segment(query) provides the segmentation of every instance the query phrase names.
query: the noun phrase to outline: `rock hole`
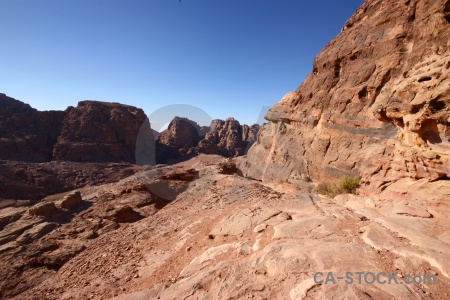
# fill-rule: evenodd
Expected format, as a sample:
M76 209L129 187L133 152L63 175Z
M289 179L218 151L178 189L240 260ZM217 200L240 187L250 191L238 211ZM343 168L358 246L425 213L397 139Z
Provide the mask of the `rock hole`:
M433 101L435 102L430 102L430 104L429 106L432 112L437 112L446 108L446 103L443 101Z
M410 0L407 0L405 3L406 7L407 6L410 4Z
M393 120L394 124L402 128L404 128L404 123L402 118L396 118L394 119Z
M444 8L444 17L449 24L450 22L450 1L447 1Z
M426 77L422 77L417 81L419 82L423 82L432 80L432 78L428 76L424 76Z
M313 74L316 75L318 74L318 70L317 67L314 67L313 70Z
M418 133L419 135L423 140L432 144L437 144L442 142L439 131L437 125L437 121L435 120L427 120L423 122L421 127Z
M419 104L421 105L416 105L412 106L411 110L409 111L413 114L416 114L417 113L423 108L424 104Z
M365 87L360 91L359 91L358 95L359 99L365 98L367 95L367 88Z

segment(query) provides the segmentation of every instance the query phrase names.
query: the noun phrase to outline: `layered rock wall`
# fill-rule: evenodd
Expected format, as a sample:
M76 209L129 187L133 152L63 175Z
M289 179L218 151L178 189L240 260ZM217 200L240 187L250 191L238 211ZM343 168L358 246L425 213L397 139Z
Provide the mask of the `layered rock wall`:
M80 101L77 107L70 107L64 111L46 111L40 112L26 104L0 93L0 159L31 162L47 162L53 160L63 160L81 162L124 162L135 163L135 157L136 139L140 128L146 119L145 113L140 109L122 104L93 101Z
M65 113L62 111L50 111L40 112L26 104L9 97L4 94L0 94L0 159L39 162L51 161L53 148L60 130Z
M206 134L204 138L199 143L196 150L200 153L211 154L218 154L227 157L234 157L244 155L246 151L256 140L256 137L260 127L257 123L251 126L245 125L241 125L238 121L233 118L227 118L225 121L221 120L213 120L210 127L210 132Z
M146 119L146 115L142 110L135 107L116 103L110 103L94 101L81 101L76 108L69 108L64 119L62 129L57 142L53 150L53 158L56 160L65 160L83 162L118 162L122 161L135 163L136 139L140 128Z
M256 140L260 126L256 124L250 126L241 124L233 118L228 118L225 120L216 119L211 122L210 127L201 127L193 121L183 118L176 117L170 123L167 130L162 131L156 138L156 163L165 163L169 159L176 159L183 155L195 155L200 153L207 154L215 154L227 157L234 157L244 155L246 151Z
M389 185L403 178L431 180L450 179L450 77L450 1L413 0L407 1L380 1L374 0L365 2L345 24L340 34L330 42L315 58L312 71L297 90L288 94L268 111L265 117L269 122L261 128L257 142L249 151L247 160L240 166L246 175L263 180L282 180L286 181L309 177L319 182L336 180L346 175L362 175L364 190L368 192L381 192Z

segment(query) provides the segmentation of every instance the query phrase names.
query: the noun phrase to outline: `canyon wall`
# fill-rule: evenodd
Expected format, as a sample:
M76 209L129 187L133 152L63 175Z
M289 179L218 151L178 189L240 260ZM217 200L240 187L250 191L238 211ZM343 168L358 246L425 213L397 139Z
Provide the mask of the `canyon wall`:
M201 153L221 155L227 157L234 157L244 155L246 151L256 140L260 126L256 124L249 126L245 124L241 125L238 121L233 118L228 118L225 120L216 119L212 121L209 127L204 126L200 127L197 123L185 118L175 117L170 123L167 129L163 131L156 136L155 153L157 163L166 163L172 159L178 159L182 156L187 155L187 157L193 156Z
M311 72L296 91L289 93L269 110L265 117L269 122L261 128L257 141L249 151L247 159L240 166L245 175L262 180L292 181L310 178L317 182L335 181L346 175L362 176L362 191L369 193L380 193L395 182L410 183L417 180L424 182L441 182L450 194L448 181L450 172L450 1L413 0L407 1L380 1L374 0L365 2L345 24L341 33L327 44L314 60Z
M51 160L52 156L53 147L56 142L65 114L63 111L50 111L40 112L26 104L9 97L4 94L0 94L0 159L24 161L37 162L43 162Z
M63 160L79 162L124 162L135 163L135 157L136 139L140 128L146 119L146 115L142 110L135 107L121 104L95 101L80 101L77 107L70 107L64 111L38 111L27 104L9 97L4 94L0 94L0 159L30 162L48 162L52 160Z
M116 103L111 103L95 101L81 101L76 108L68 108L63 123L61 132L53 150L53 158L56 160L63 160L83 162L118 162L122 161L131 163L135 163L135 157L136 141L139 130L141 126L147 118L143 110L135 107Z

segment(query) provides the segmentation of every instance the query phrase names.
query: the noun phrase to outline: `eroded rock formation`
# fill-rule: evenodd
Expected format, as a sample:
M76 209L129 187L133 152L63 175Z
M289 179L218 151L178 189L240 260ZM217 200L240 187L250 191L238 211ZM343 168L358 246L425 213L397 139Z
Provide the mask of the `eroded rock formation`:
M146 115L142 110L135 107L116 103L110 103L94 101L81 101L76 108L69 108L65 117L60 135L53 151L53 158L56 160L63 160L83 162L118 162L122 161L135 163L136 139L140 128L146 119Z
M142 110L128 105L95 101L80 101L77 107L70 107L64 111L46 111L40 112L26 104L0 93L0 159L31 162L48 162L52 160L61 160L81 162L124 162L135 163L136 140L139 130L147 117Z
M256 137L260 127L257 123L250 126L241 124L233 118L229 118L224 121L217 119L212 121L210 127L201 127L196 123L188 119L176 117L171 122L167 129L158 134L156 138L156 163L164 163L184 155L196 155L200 153L221 155L227 157L234 157L243 155L250 146L256 141Z
M227 118L225 121L221 120L213 120L210 126L210 131L206 134L204 139L201 140L196 148L198 152L208 154L218 154L227 157L236 157L244 154L247 149L249 144L253 143L256 139L256 136L260 126L256 124L251 126L245 125L241 126L239 122L233 118Z
M182 155L191 154L195 154L195 148L201 137L200 127L197 123L185 118L175 117L169 124L168 128L157 135L155 140L156 156L156 162L164 162L170 159L176 158Z
M51 160L53 148L60 130L65 113L62 111L48 111L40 112L26 104L13 98L8 97L4 94L0 94L0 159L25 161L32 162L43 162Z
M449 201L412 201L405 202L380 200L377 196L340 195L333 199L297 191L289 184L258 182L223 170L233 168L233 161L216 155L201 155L177 165L161 166L136 174L113 185L80 189L82 199L68 209L60 204L76 194L49 196L43 203L29 207L8 207L0 210L0 225L4 226L0 234L0 258L5 265L0 271L0 297L18 299L52 298L57 299L327 299L337 298L384 299L447 299L450 282L450 244ZM359 282L357 272L381 273L380 280L388 280L388 273L397 274L391 284ZM352 272L353 284L347 284L335 277L336 284L320 284L314 281L314 274L322 272L316 279L324 281L329 271L337 277ZM436 284L403 284L408 274L436 276ZM173 190L176 201L171 202L158 196L153 182ZM47 218L49 210L53 216L51 220ZM363 277L370 281L373 276Z
M449 20L450 2L417 0L388 2L375 0L365 2L347 22L339 35L330 42L315 58L312 71L297 90L288 94L268 111L265 117L269 122L261 130L257 143L249 150L248 160L240 166L248 176L265 180L280 180L289 181L308 177L320 182L339 179L345 175L362 175L364 190L369 193L379 193L392 183L402 180L405 187L416 179L431 181L450 178L450 118L450 25ZM445 193L450 193L447 183Z

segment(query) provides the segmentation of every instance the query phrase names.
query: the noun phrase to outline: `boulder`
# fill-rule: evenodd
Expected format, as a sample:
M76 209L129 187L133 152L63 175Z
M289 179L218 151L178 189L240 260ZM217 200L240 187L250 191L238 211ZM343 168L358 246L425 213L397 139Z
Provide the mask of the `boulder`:
M54 202L42 202L40 203L39 203L30 208L28 211L29 214L35 216L44 216L49 214L57 210L57 208Z
M61 208L70 209L75 207L79 205L82 201L81 193L78 191L74 191L65 196L60 202L59 204Z

